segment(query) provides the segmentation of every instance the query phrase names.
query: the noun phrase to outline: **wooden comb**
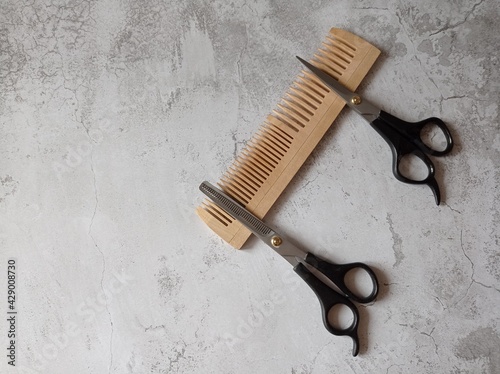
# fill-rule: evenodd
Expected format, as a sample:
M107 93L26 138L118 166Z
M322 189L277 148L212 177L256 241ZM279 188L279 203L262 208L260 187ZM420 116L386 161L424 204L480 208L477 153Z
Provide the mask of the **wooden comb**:
M331 92L310 72L303 70L286 93L282 100L264 122L217 184L223 190L259 218L263 218L319 142L340 112L346 103ZM344 30L332 28L321 47L310 62L334 77L351 91L355 90L374 63L380 53L378 49L362 39ZM251 233L236 220L210 201L206 199L197 209L197 214L213 231L235 248L240 249Z

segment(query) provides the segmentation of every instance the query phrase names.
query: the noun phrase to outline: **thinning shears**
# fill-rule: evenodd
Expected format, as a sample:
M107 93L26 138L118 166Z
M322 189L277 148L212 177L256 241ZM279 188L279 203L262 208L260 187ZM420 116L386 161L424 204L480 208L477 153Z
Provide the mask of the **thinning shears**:
M410 184L426 184L431 188L438 206L440 202L440 192L438 184L435 178L435 166L427 155L440 156L447 154L452 150L453 142L450 131L441 119L433 117L414 123L404 121L382 110L361 97L360 95L350 91L334 78L325 72L297 56L298 60L310 70L330 89L346 102L348 106L359 114L384 138L391 148L393 159L392 173L399 181ZM419 158L427 168L427 176L422 179L414 179L402 173L400 168L401 162L407 155L413 155ZM445 149L434 149L433 146L423 140L421 135L423 128L438 128L443 133L446 143Z
M375 274L371 268L364 263L334 264L321 259L309 252L302 250L261 220L252 214L236 201L219 189L208 182L203 182L198 188L218 206L224 210L285 259L293 266L293 270L307 283L317 296L320 302L322 309L323 322L327 330L334 335L347 336L351 337L353 341L353 356L357 355L359 351L358 325L359 321L359 313L352 301L360 303L369 303L375 300L378 293L378 282ZM366 292L354 291L345 283L346 275L353 271L365 271L372 283L370 293L365 296ZM352 312L353 318L352 322L348 327L338 326L330 321L328 314L336 311L332 309L338 305L344 305ZM335 291L328 283L332 282L340 292Z

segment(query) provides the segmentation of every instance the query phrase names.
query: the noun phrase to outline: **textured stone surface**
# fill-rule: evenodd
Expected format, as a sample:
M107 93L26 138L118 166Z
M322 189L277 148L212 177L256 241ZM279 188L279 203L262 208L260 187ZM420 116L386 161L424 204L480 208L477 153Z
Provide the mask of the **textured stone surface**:
M3 0L0 18L0 140L1 272L0 311L5 317L6 258L15 256L19 264L18 368L8 368L4 354L0 361L1 373L458 373L500 373L500 338L499 163L500 159L498 50L500 46L499 1L316 1L312 2L264 1L16 1ZM318 303L310 290L291 273L288 264L252 238L243 252L230 249L195 216L194 208L203 199L197 188L202 180L216 181L296 76L300 67L294 56L310 57L331 27L345 28L372 42L383 53L359 91L399 117L414 121L430 115L441 116L453 130L456 146L451 156L435 160L445 203L436 208L429 189L399 184L390 174L390 153L386 144L352 112L345 110L269 215L269 220L317 253L334 261L365 261L377 269L381 283L380 298L372 305L361 309L361 356L352 358L350 339L330 336L322 325ZM7 345L6 322L0 324L1 347Z

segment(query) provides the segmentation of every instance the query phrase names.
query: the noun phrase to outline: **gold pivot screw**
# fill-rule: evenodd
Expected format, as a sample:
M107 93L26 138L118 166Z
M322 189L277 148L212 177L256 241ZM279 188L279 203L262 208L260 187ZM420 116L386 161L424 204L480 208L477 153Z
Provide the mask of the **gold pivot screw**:
M351 103L355 105L359 105L362 101L360 96L354 96L353 98L352 96Z
M271 239L271 244L275 247L279 247L282 243L283 241L281 237L277 236L273 236Z

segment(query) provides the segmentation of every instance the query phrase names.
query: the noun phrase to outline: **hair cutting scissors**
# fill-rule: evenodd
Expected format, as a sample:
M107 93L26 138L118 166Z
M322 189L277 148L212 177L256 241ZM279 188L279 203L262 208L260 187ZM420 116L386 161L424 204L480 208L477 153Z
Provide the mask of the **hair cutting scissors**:
M435 172L435 166L427 155L442 156L450 152L453 146L453 141L449 130L441 119L434 117L428 118L416 123L410 123L402 120L384 111L347 89L334 78L318 68L296 56L306 67L310 70L330 89L346 102L348 106L362 116L386 141L390 146L393 156L393 174L401 182L412 184L426 184L431 188L438 206L440 202L440 189L434 176ZM413 155L421 159L427 168L427 176L423 179L414 179L400 172L401 161L408 155ZM435 149L422 139L421 132L425 126L440 129L444 136L447 145L441 150Z
M372 269L365 264L360 262L339 265L331 263L319 258L311 253L300 249L261 220L253 215L241 205L223 192L208 182L203 182L199 188L206 195L218 206L223 209L284 258L293 266L293 270L308 284L318 297L322 308L323 323L328 331L334 335L347 336L353 338L353 357L359 353L359 341L357 332L359 317L358 311L352 300L361 303L368 303L374 301L378 293L378 282L375 274ZM353 270L362 271L368 274L372 284L370 294L366 296L350 289L345 280L346 275ZM345 305L353 313L353 320L349 327L336 326L329 321L329 313L337 305ZM340 292L336 291L329 286L327 282L332 282Z

